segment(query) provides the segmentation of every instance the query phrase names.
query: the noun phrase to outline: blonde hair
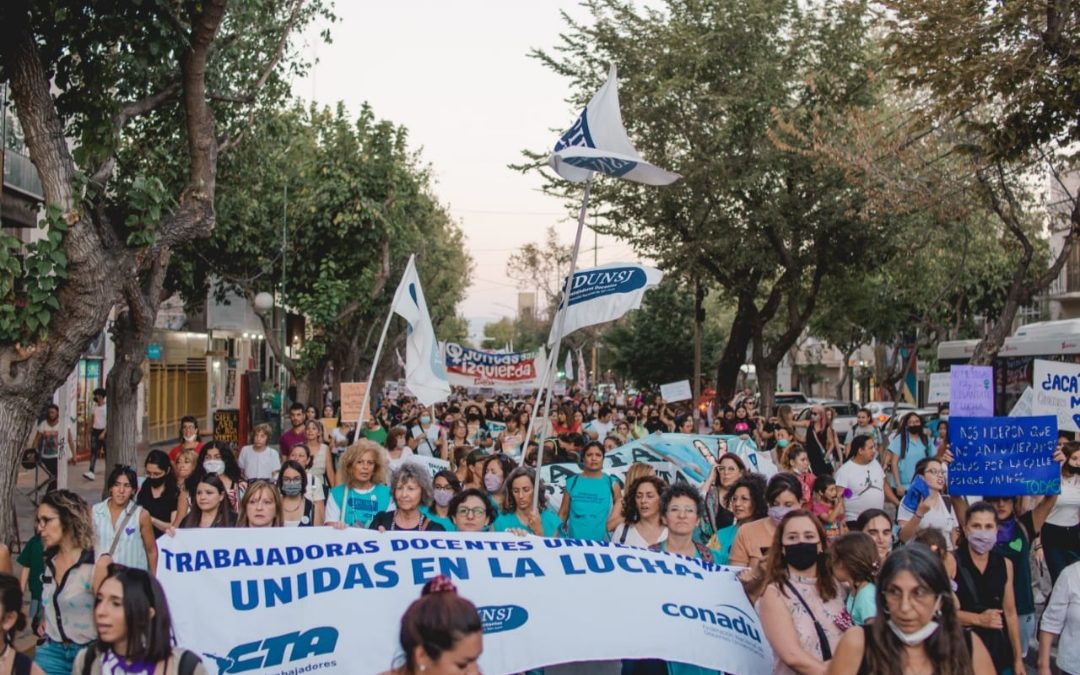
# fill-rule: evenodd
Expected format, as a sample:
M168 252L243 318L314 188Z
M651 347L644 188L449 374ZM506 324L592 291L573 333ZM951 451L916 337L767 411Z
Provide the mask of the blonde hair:
M268 444L272 434L272 428L270 424L265 423L261 423L256 425L253 429L252 434L253 441L255 434L262 433L266 436L267 442Z
M247 513L248 506L255 496L269 490L275 503L275 516L271 526L276 527L282 526L284 521L282 497L279 491L275 485L267 481L260 480L254 482L249 485L239 505L239 516L237 522L237 527L251 527L248 522Z
M349 488L355 487L352 472L353 466L369 453L373 455L375 466L372 476L372 482L376 484L388 484L388 459L385 449L377 443L366 438L362 438L346 449L341 458L341 473L343 477L341 482Z
M85 551L93 551L95 543L95 532L91 516L90 508L82 497L68 489L58 489L46 494L41 502L41 506L47 506L57 513L63 533L70 536L75 545Z
M625 475L624 480L627 487L632 486L637 479L648 476L656 476L655 468L643 462L635 462L630 465Z

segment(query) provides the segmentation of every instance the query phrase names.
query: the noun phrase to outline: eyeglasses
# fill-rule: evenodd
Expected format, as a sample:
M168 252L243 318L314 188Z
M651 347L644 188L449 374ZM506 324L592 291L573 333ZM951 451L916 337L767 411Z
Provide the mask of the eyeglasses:
M666 513L673 514L679 514L690 515L692 516L697 514L697 508L689 506L669 506Z
M456 515L459 517L476 517L478 518L486 515L487 509L483 507L470 508L462 507L457 510Z
M38 528L43 528L47 526L51 522L60 519L57 517L35 517L35 523Z
M942 469L927 469L923 471L925 476L926 475L943 476L946 472Z
M913 604L927 606L936 601L938 594L923 586L919 586L906 595ZM902 589L891 585L884 593L887 604L893 607L897 607L902 603L905 593Z

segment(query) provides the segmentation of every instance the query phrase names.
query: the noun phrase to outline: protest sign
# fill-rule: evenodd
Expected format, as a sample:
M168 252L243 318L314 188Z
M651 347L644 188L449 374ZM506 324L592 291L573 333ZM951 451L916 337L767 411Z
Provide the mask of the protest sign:
M675 382L661 385L661 396L667 402L675 402L691 400L693 396L691 387L688 380Z
M927 403L942 403L950 401L950 373L944 372L942 373L931 373L930 377Z
M633 440L607 453L604 466L627 465L636 462L670 462L682 472L690 483L699 485L705 481L713 465L709 460L710 455L714 461L728 451L739 455L749 470L770 477L776 473L777 469L768 454L759 452L752 440L731 435L725 436L694 434L657 433Z
M992 417L994 412L993 368L990 366L957 366L952 367L950 371L950 417Z
M521 672L559 662L652 658L690 663L705 668L736 673L770 672L772 653L758 617L732 570L679 556L605 543L484 533L414 533L324 528L246 529L183 529L162 540L158 577L166 591L177 641L217 665L217 673L372 673L388 670L401 655L399 643L400 618L427 580L441 573L451 577L461 595L476 604L484 629L481 671L491 673ZM604 640L585 627L603 627ZM581 630L567 630L567 616Z
M340 386L341 396L340 418L351 424L358 420L363 402L364 394L367 386L365 382L342 382Z
M1080 431L1080 365L1046 360L1035 359L1033 370L1033 386L1035 393L1032 408L1032 415L1056 415L1059 430Z
M1012 410L1009 413L1009 417L1022 417L1031 416L1033 413L1032 406L1033 408L1034 393L1032 387L1028 386L1024 390L1021 396L1014 405Z
M543 353L539 351L527 352L496 352L472 349L456 343L445 343L445 366L451 385L469 387L488 388L494 391L509 391L538 388L545 361Z
M1060 490L1060 467L1053 457L1057 439L1057 425L1054 416L1020 417L951 418L949 430L951 449L955 459L948 467L949 493L956 496L1008 496L1058 494Z
M403 458L390 460L389 465L391 472L405 462L410 462L422 465L427 468L432 478L440 471L450 469L450 463L446 460L426 455L418 454L414 454Z
M573 463L555 463L543 465L540 472L544 490L547 497L547 505L550 510L557 512L561 505L566 484L570 477L581 474L583 470L579 464ZM652 467L655 475L670 485L678 481L690 483L686 476L673 463L661 461L647 461L642 463ZM626 483L625 475L630 466L629 462L618 464L606 464L603 469L604 473L617 479L624 490L629 487Z

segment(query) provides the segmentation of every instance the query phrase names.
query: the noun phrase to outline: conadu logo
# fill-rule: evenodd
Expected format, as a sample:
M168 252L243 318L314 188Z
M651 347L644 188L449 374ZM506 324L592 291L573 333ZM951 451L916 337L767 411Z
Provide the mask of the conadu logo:
M714 609L702 608L691 605L672 603L664 603L661 607L663 613L668 616L699 622L707 625L720 627L746 637L758 643L762 642L760 626L757 619L744 611L732 605L719 605Z
M525 608L517 605L504 605L500 606L486 606L478 608L483 628L483 633L487 634L510 631L521 627L528 621L529 615Z

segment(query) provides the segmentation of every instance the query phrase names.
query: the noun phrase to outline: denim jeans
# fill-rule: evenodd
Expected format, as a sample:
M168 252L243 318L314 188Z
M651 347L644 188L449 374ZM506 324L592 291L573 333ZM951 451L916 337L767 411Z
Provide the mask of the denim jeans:
M85 647L71 643L64 643L47 640L44 644L38 646L35 651L34 662L48 675L71 675L73 664L77 654Z

